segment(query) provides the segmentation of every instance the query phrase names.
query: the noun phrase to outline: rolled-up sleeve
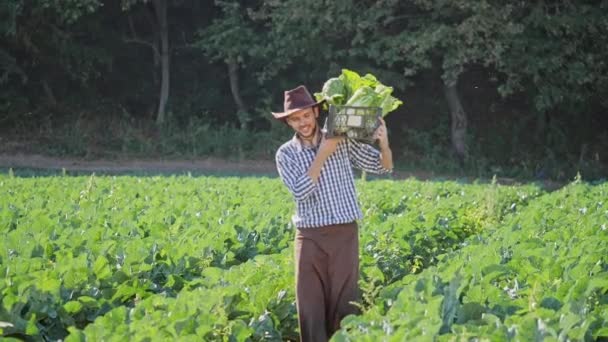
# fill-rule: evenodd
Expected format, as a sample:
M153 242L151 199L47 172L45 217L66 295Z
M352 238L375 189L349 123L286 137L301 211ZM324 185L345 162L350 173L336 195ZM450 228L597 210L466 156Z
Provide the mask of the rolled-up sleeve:
M384 168L381 163L381 152L369 145L352 139L347 140L348 153L351 163L354 167L366 172L380 174L390 173L392 170Z
M302 201L309 197L313 193L317 190L317 186L309 175L306 169L296 163L283 151L279 150L276 155L277 170L282 180L294 197L295 201Z

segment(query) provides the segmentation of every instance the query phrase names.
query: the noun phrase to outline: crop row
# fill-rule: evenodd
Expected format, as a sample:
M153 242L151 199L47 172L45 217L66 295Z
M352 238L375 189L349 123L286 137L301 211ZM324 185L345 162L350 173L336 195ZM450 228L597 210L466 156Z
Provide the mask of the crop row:
M0 176L0 232L5 238L0 244L1 293L0 320L4 336L26 336L53 339L142 339L146 336L217 339L292 339L296 336L291 241L294 232L289 220L293 207L288 193L277 179L161 177L54 177L25 179ZM402 281L439 262L446 255L462 248L472 236L482 236L486 230L495 229L543 193L537 187L503 187L495 185L467 185L450 182L411 182L376 181L359 184L360 198L366 217L361 223L361 245L363 305L367 313L387 304L386 293L398 294Z
M540 197L493 229L486 229L478 235L468 238L461 249L439 256L440 262L416 275L409 275L383 289L375 299L375 303L364 315L348 317L335 340L378 341L428 340L451 341L482 339L497 341L535 341L544 340L567 341L590 341L608 338L608 202L608 183L601 185L572 184L556 192Z

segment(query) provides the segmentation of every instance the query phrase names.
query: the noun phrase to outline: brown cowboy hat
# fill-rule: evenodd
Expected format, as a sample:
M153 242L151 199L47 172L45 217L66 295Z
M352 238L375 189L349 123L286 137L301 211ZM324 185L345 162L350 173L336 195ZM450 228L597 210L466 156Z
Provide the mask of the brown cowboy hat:
M294 89L290 90L284 92L284 112L272 112L272 114L275 118L280 120L284 119L288 116L300 110L316 106L324 102L323 100L316 102L313 98L308 91L305 86L301 85Z

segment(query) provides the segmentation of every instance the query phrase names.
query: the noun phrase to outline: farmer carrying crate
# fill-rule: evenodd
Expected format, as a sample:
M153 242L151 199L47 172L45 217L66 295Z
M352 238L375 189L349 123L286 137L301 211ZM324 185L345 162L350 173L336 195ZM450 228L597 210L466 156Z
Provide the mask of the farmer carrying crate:
M319 107L325 100L315 101L303 85L284 92L284 108L282 112L272 113L275 118L284 122L295 131L294 136L277 150L276 162L279 175L293 196L297 208L292 220L297 228L295 238L295 261L296 299L301 341L327 341L340 326L340 322L346 315L357 313L357 308L350 303L358 300L359 256L357 220L363 217L357 201L352 166L371 173L390 173L393 167L392 156L384 120L379 116L379 124L373 135L373 139L378 141L379 150L360 141L342 136L327 137L318 125Z

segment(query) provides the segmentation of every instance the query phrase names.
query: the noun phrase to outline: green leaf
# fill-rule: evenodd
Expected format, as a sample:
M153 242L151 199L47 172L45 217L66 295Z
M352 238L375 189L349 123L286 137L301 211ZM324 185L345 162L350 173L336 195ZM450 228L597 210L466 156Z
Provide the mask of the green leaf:
M608 339L608 327L603 327L593 333L593 335L594 339L598 341L602 340L602 338Z
M73 314L81 311L83 307L82 303L78 301L69 301L63 305L63 307L68 313Z
M34 313L28 321L25 329L25 333L28 335L37 335L39 332L39 330L36 323L37 322L36 318L36 314Z
M59 295L61 285L61 281L60 280L55 278L51 278L49 274L41 282L40 286L40 290L45 291L51 293L55 295Z
M107 258L103 256L99 256L96 260L93 266L93 270L95 275L96 275L98 280L103 280L109 278L112 274Z
M255 331L253 328L248 326L244 321L241 320L231 321L230 327L231 333L229 337L235 341L246 341L251 338L251 337Z
M80 296L79 298L78 296L78 301L83 304L84 307L89 308L95 308L99 307L99 303L95 298L87 296Z
M463 324L469 321L474 320L478 320L482 318L482 316L486 311L485 307L482 304L475 302L471 303L466 303L461 305L458 311L457 318L457 324Z

